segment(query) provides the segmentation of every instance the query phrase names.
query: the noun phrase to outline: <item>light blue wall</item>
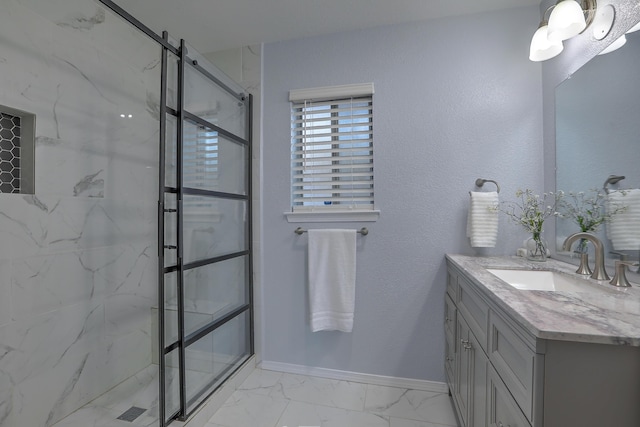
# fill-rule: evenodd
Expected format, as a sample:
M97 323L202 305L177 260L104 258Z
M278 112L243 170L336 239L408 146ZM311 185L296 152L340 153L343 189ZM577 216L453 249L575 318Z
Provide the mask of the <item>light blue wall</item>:
M541 66L528 60L529 40L540 18L537 6L484 14L350 32L270 44L264 46L262 221L262 272L264 312L260 323L264 335L262 360L381 375L443 381L443 306L446 276L445 253L512 254L526 236L523 231L501 219L501 232L497 248L474 253L465 236L468 195L478 177L498 180L504 198L511 198L519 186L542 190L543 176ZM290 143L288 90L293 89L374 81L375 198L382 215L376 223L301 224L309 228L369 227L370 235L358 238L355 322L353 333L327 332L310 333L308 318L306 252L307 237L292 233L299 224L288 223L282 213L290 209Z

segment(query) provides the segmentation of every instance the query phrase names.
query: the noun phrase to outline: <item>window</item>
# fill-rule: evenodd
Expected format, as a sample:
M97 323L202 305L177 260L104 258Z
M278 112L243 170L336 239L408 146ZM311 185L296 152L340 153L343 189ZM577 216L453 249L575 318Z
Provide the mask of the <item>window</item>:
M366 220L366 213L379 215L374 206L373 145L373 84L364 84L300 90L290 92L291 108L291 142L292 216L288 215L289 221L297 213L307 217L316 215L333 216L335 221L348 220L334 216L350 216L357 220Z

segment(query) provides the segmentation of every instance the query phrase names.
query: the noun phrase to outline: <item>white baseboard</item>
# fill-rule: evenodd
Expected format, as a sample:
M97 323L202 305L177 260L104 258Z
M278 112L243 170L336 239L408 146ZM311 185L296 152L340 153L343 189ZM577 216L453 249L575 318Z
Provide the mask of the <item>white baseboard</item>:
M313 376L330 379L340 380L377 385L409 389L443 393L448 393L449 389L446 383L432 381L368 374L299 365L262 360L259 365L261 369L287 373Z

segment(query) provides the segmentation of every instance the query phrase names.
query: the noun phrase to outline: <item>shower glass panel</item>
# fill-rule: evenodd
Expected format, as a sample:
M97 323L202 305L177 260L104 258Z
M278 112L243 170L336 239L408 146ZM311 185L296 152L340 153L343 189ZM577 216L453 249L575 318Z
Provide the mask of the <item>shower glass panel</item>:
M177 187L177 162L176 158L177 142L177 120L175 116L171 115L167 115L166 124L165 147L165 186L173 188Z
M167 85L166 106L174 110L177 110L178 95L179 91L178 83L179 57L170 52L167 52ZM178 47L180 44L172 40L168 40L172 45Z
M244 163L247 156L247 147L234 141L215 131L195 123L185 122L183 130L185 138L183 152L183 174L185 187L245 195L247 191L246 174Z
M185 319L194 319L185 323L185 334L190 335L207 324L219 320L233 311L249 303L248 295L244 286L248 267L248 256L242 256L229 259L224 261L195 268L185 272Z
M209 80L198 71L188 67L185 71L185 100L184 109L228 131L244 139L246 131L245 126L246 121L244 107L243 103L238 101L237 97L232 96Z
M250 355L249 332L249 312L244 312L189 346L186 352L186 386L189 412L194 408L206 397L204 393L208 390L217 386Z
M177 348L165 355L165 415L164 420L170 419L180 412L180 373L179 352Z
M154 353L154 321L158 314L158 238L156 219L158 176L159 108L161 73L161 46L99 2L80 0L2 0L0 18L1 105L34 114L35 158L34 180L35 194L0 194L0 277L0 427L119 425L117 418L134 406L143 411L135 425L157 425L158 365L160 359L173 359L178 352ZM176 401L174 390L167 387L167 402ZM168 230L168 238L175 239L177 232ZM167 284L177 281L168 277Z
M184 256L185 262L192 262L243 251L247 249L247 223L248 219L247 210L248 201L200 196L185 196L183 201L184 211Z

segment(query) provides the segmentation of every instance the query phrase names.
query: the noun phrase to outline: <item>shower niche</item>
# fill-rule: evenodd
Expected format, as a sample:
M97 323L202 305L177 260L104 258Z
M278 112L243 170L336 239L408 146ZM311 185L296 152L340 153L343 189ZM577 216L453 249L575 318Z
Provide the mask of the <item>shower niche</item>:
M0 104L0 193L34 194L35 154L35 115L30 113L9 107Z

